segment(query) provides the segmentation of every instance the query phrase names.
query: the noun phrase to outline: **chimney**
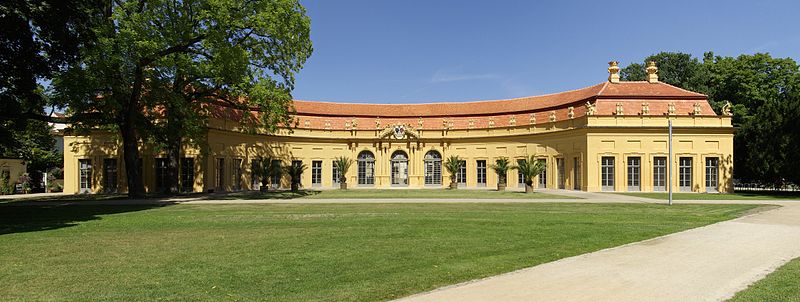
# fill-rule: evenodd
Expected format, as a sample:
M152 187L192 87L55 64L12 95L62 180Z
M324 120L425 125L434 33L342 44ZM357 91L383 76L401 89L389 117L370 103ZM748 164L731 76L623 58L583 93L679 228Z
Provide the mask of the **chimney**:
M620 79L620 74L619 76L620 69L618 66L618 62L616 61L612 61L608 63L609 65L608 70L609 74L608 81L612 83L619 83Z
M646 70L647 76L647 81L650 83L657 83L658 81L658 74L657 76L658 69L656 65L655 61L649 61L647 64Z

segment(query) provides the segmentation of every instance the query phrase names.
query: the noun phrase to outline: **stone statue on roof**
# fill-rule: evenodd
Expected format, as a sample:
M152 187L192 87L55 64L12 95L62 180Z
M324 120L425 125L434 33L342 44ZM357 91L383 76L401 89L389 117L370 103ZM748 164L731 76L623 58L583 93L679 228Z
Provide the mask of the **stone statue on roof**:
M731 116L733 115L731 110L732 106L732 105L729 101L725 101L725 103L722 108L722 114L726 116Z

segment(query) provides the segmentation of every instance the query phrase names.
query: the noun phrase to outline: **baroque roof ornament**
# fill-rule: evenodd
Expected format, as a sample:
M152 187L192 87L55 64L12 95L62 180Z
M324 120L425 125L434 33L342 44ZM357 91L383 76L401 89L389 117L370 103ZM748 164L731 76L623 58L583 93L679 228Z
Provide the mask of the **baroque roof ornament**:
M596 106L596 105L589 102L586 102L585 106L586 108L586 115L594 115L597 113Z
M733 115L731 110L732 106L732 105L729 101L725 101L725 103L722 108L722 114L726 116L731 116Z

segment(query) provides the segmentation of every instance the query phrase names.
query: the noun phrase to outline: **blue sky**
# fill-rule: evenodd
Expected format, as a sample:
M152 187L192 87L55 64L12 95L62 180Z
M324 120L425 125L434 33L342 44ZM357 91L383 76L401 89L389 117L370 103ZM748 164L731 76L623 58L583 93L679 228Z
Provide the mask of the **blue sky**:
M297 77L295 99L346 102L397 103L464 101L509 98L550 93L580 88L605 81L608 60L619 60L622 65L642 61L645 56L662 51L676 51L690 53L698 57L710 50L725 57L769 51L773 56L800 59L800 1L480 1L391 1L301 0L311 18L314 53Z

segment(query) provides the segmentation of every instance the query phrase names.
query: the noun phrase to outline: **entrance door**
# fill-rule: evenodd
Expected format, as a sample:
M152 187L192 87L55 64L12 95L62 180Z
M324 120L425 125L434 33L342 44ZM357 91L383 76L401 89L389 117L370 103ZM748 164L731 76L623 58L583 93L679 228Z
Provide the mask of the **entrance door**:
M404 151L397 151L393 153L391 160L391 184L395 186L408 186L408 158Z

